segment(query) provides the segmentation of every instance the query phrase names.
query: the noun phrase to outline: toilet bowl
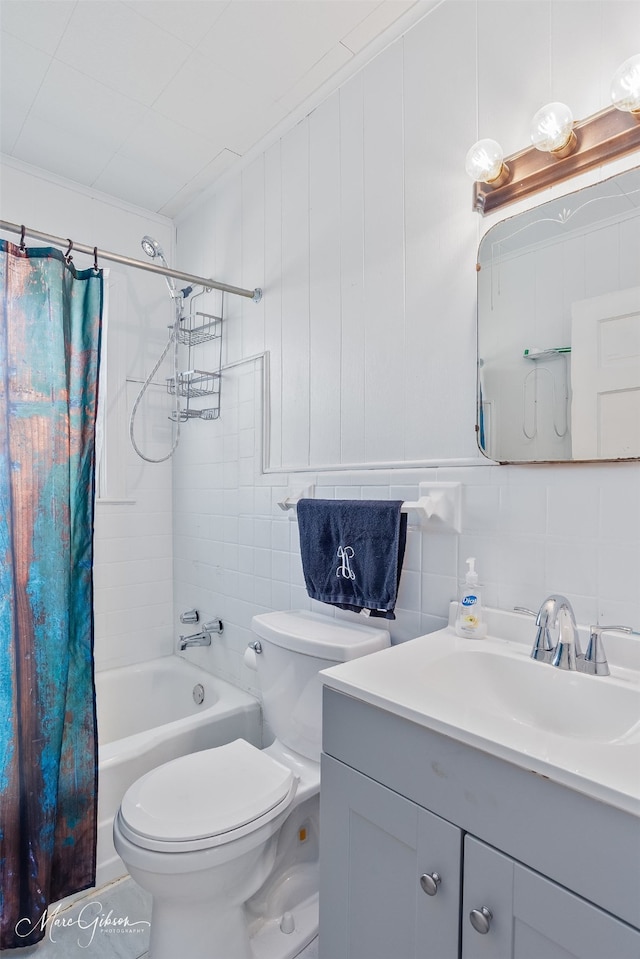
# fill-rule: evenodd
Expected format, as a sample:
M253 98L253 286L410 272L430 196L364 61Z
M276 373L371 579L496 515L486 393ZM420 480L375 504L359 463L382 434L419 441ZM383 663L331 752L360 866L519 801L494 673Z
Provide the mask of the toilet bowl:
M132 878L152 895L150 959L293 959L317 933L321 702L320 669L390 644L387 631L341 622L317 613L268 613L254 618L252 626L259 637L256 660L265 715L277 739L263 751L241 740L176 759L143 775L126 793L114 822L114 843Z

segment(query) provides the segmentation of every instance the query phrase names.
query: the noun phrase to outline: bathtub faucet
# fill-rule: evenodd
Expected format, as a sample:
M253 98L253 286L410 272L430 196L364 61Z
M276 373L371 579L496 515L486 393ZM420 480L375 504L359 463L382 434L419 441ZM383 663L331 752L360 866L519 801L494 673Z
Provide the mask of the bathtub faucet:
M211 646L211 633L221 634L223 631L223 622L219 619L204 623L201 631L197 633L189 635L180 635L179 642L179 650L182 651L191 646Z

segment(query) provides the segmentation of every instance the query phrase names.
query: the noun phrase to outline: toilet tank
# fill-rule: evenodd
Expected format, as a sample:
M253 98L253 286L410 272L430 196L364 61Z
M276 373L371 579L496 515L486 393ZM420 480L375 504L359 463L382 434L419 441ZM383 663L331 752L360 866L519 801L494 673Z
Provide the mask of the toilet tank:
M314 761L319 762L321 749L322 710L322 684L318 673L324 669L387 647L391 643L387 629L353 623L309 611L283 611L253 616L252 629L261 641L262 651L256 658L265 719L278 740L286 747Z

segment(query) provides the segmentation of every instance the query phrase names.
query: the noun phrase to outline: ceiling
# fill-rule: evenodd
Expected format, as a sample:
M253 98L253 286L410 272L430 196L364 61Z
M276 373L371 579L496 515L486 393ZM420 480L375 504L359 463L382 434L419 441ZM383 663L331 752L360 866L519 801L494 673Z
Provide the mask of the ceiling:
M0 0L0 148L4 154L155 212L172 217L349 63L413 5L417 0L129 0Z

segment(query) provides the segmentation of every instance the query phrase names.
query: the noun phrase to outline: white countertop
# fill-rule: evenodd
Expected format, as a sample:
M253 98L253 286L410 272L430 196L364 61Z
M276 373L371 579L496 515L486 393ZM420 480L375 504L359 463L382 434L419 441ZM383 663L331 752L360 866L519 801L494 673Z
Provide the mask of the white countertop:
M620 634L604 636L611 669L610 677L598 677L565 671L530 659L529 653L536 630L532 618L501 611L486 611L490 634L482 640L458 638L452 626L323 671L320 676L326 686L534 772L640 817L640 637Z

